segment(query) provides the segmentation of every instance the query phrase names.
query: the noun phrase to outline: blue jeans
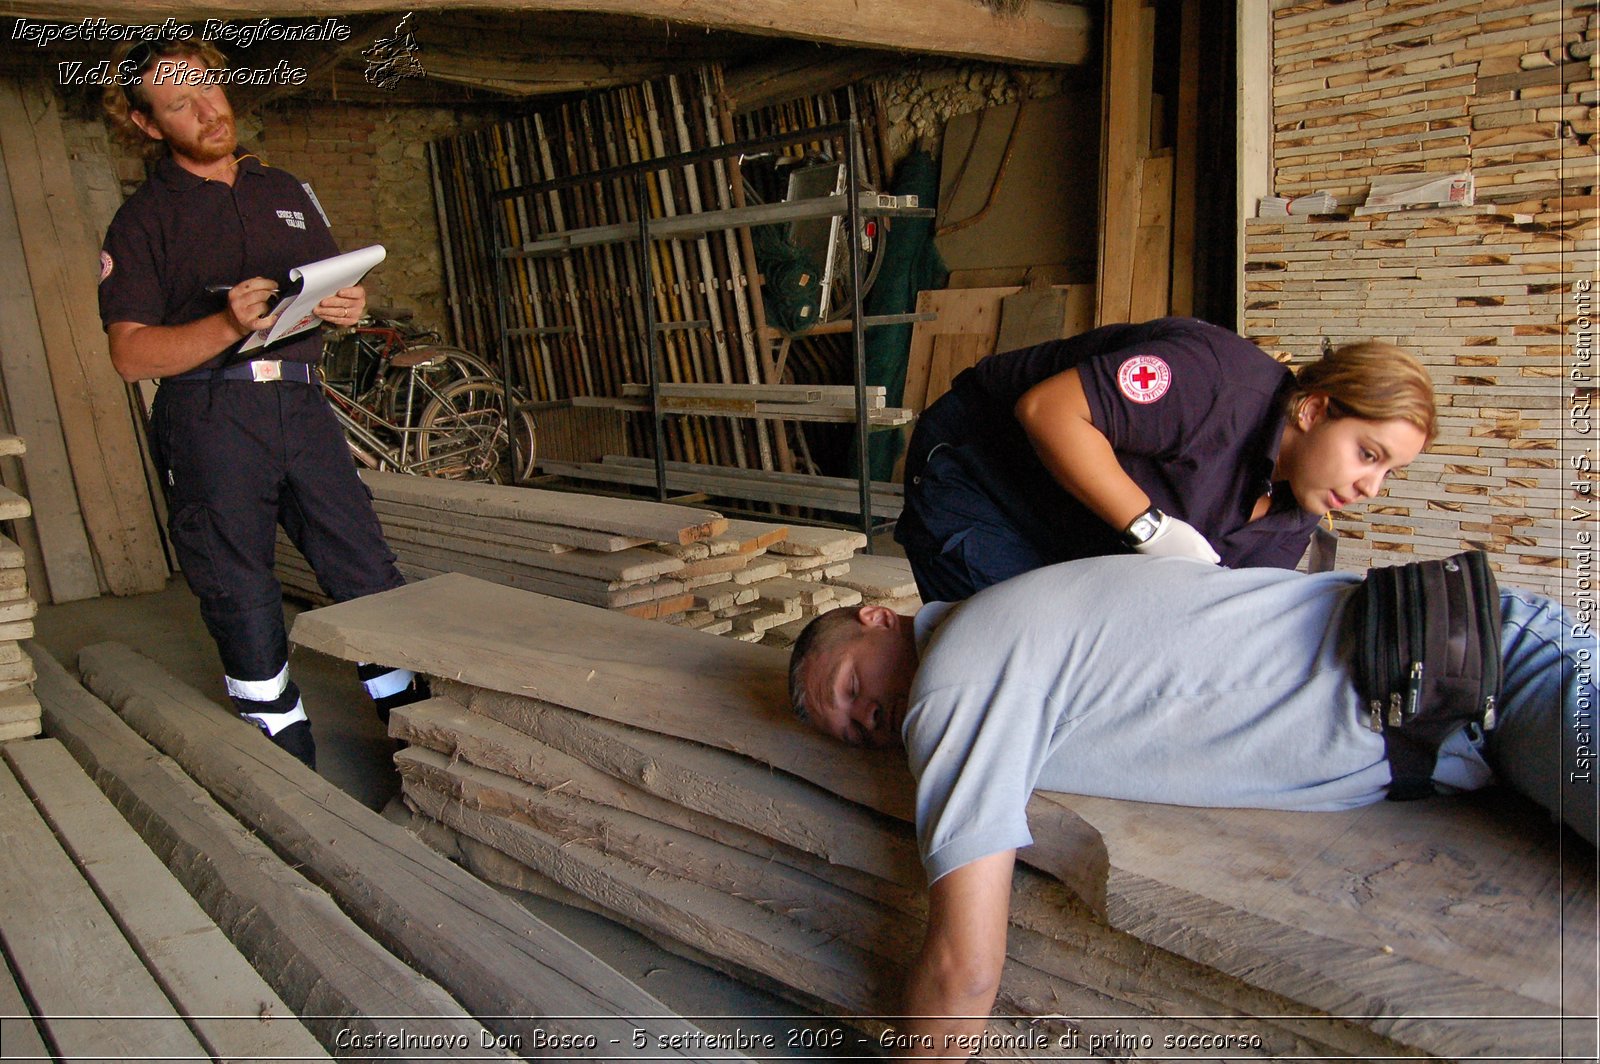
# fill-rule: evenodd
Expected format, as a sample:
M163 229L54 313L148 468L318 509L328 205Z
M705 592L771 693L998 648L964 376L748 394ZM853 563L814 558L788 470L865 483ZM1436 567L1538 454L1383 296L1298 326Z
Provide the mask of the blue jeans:
M1543 596L1511 589L1501 589L1503 680L1497 727L1487 737L1484 755L1499 779L1553 813L1592 844L1597 844L1597 793L1595 772L1596 670L1600 665L1600 652L1592 625L1582 625L1558 603Z

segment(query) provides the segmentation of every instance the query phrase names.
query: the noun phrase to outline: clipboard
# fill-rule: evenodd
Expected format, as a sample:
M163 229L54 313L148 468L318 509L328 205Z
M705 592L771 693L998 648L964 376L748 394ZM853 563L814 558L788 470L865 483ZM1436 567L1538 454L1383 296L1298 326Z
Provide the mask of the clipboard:
M240 352L251 351L316 327L320 322L313 309L326 297L357 283L387 256L383 245L374 244L370 246L291 269L288 284L274 311L279 317L270 329L255 332L238 348Z

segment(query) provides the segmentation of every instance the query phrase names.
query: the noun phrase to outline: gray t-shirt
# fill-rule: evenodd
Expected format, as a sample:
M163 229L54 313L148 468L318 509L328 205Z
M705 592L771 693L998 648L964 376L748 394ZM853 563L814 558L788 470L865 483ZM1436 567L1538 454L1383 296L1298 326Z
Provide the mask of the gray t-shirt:
M1226 569L1187 560L1126 556L1089 559L1040 569L987 589L951 610L927 637L903 732L917 791L918 837L930 881L983 856L1031 844L1024 808L1033 789L1192 806L1338 810L1383 800L1390 776L1381 736L1367 729L1338 624L1359 574L1331 573L1308 576L1280 569ZM1443 746L1434 779L1462 790L1487 785L1492 773L1460 733Z

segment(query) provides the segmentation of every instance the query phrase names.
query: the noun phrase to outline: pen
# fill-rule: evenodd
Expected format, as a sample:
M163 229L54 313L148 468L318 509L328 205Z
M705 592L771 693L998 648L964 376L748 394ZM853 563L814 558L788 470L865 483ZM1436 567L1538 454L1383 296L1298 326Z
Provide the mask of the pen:
M233 286L228 284L214 284L205 286L205 292L209 294L226 294L231 291Z

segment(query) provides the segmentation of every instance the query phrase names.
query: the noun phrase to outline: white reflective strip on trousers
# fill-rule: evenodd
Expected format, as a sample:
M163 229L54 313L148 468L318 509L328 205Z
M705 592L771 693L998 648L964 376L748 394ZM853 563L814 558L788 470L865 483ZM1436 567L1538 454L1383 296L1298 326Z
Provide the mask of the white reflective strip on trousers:
M225 676L226 688L230 697L249 701L270 702L282 696L287 687L289 677L286 664L275 677L267 680L246 681L237 679L231 676Z
M308 720L303 708L303 700L298 700L292 710L282 713L261 713L241 714L245 719L257 724L265 729L269 735L275 735L283 729L297 722Z
M411 670L395 669L363 682L364 686L370 696L375 700L398 694L410 686L415 675Z

